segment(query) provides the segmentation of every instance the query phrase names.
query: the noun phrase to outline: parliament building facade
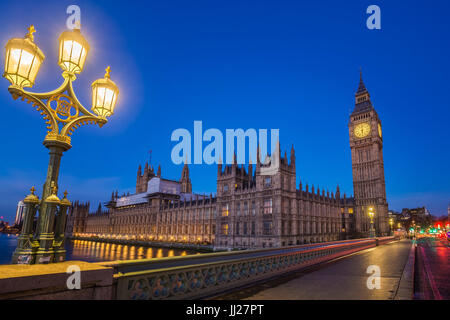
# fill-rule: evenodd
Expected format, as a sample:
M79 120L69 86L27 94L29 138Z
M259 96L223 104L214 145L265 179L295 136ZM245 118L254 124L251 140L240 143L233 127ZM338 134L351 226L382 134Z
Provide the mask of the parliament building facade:
M270 160L278 162L276 171L267 176L264 168L271 165L270 161L261 162L259 151L255 167L233 164L223 166L219 163L217 174L217 189L215 195L193 194L188 165L184 165L179 181L161 178L161 166L155 174L154 168L146 164L143 171L139 165L135 194L119 196L117 192L113 193L105 211L100 206L96 212L90 213L89 204L74 203L69 214L66 233L72 236L146 240L153 241L204 244L210 244L217 248L267 248L363 237L369 236L370 222L368 211L371 206L375 210L374 225L377 236L389 235L388 210L386 199L382 146L383 142L380 120L361 77L358 89L355 95L355 108L349 119L349 129L353 179L354 197L348 197L340 192L338 185L334 191L316 188L307 184L296 186L296 158L293 146L288 159L286 152L281 156L279 146Z

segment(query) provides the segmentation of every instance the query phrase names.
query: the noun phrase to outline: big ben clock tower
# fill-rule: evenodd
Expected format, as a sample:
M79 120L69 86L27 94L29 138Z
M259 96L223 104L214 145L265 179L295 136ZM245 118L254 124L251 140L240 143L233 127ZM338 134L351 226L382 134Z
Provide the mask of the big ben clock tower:
M371 219L369 216L369 210L374 211L373 221L373 225L376 235L380 236L389 234L388 216L388 205L386 199L383 153L383 141L381 125L381 121L371 102L369 93L364 84L362 78L362 74L360 74L360 81L358 89L355 95L355 107L349 121L349 130L352 165L353 183L355 203L355 231L359 237L369 236L371 228Z

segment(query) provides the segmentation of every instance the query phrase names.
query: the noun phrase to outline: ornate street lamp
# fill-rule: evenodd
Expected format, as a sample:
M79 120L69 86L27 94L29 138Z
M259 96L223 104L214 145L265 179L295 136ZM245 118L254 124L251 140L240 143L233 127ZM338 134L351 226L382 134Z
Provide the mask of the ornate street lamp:
M45 58L42 52L34 42L35 27L31 25L24 39L17 38L9 40L6 46L5 73L2 75L12 83L8 89L15 100L19 98L28 102L40 112L47 124L47 133L43 143L49 150L50 158L48 169L41 200L34 195L34 187L30 196L25 199L27 205L24 228L19 239L18 246L13 256L12 263L46 263L64 261L65 257L64 244L64 235L66 212L70 205L70 201L66 198L67 192L61 201L57 196L59 168L63 152L71 149L71 135L76 128L88 124L96 124L102 127L107 121L107 117L113 114L119 92L118 87L110 78L110 67L107 67L105 77L94 81L92 85L92 114L79 101L74 92L72 84L76 79L76 75L82 72L89 50L89 44L78 29L64 31L59 38L59 53L58 64L62 68L64 81L60 87L53 91L42 93L25 92L24 88L33 86L39 69ZM35 230L33 230L33 220L37 211L39 211L38 222Z
M390 218L389 221L391 233L392 235L393 231L394 219L392 218Z
M368 209L368 213L370 218L370 226L369 237L375 237L374 220L373 221L374 213L374 209L373 207L369 207Z

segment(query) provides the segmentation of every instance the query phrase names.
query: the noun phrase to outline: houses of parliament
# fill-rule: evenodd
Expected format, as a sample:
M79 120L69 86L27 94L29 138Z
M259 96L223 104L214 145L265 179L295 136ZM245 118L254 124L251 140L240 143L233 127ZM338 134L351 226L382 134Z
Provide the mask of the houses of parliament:
M89 204L74 203L68 216L66 234L73 236L112 237L122 239L143 239L152 241L209 244L219 248L253 248L276 247L363 237L369 236L371 221L368 213L370 207L374 210L373 226L377 236L389 234L388 215L388 205L386 199L383 154L383 142L381 121L371 101L369 93L361 77L355 97L355 107L350 116L348 125L351 153L354 196L348 197L340 192L339 185L331 191L308 185L296 184L296 154L293 146L289 155L276 152L278 167L275 174L268 176L262 168L270 163L262 163L259 154L255 165L241 166L234 163L230 165L218 165L217 176L217 189L214 195L202 195L193 193L188 164L184 164L179 181L162 178L160 165L156 172L150 164L138 168L135 194L119 196L115 191L106 205L106 210L99 209L91 214Z

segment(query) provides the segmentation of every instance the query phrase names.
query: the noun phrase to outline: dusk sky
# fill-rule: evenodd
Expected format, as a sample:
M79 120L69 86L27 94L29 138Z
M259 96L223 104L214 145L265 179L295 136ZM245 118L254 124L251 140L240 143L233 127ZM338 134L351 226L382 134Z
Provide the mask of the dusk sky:
M91 201L91 208L96 209L100 201L108 201L113 190L134 193L138 164L144 165L152 149L152 163L155 168L161 163L163 178L180 179L182 167L171 162L171 150L177 144L169 139L176 128L185 128L193 134L194 120L203 121L203 129L218 128L224 133L226 129L279 129L282 153L294 144L297 160L297 182L335 191L337 185L349 196L353 194L348 122L359 80L359 70L362 66L364 81L383 125L385 181L389 208L398 211L406 207L426 206L434 215L446 214L450 199L450 98L450 45L449 0L433 1L433 5L425 1L273 1L218 0L180 1L7 1L0 4L0 41L3 47L10 38L24 36L30 23L36 27L35 42L46 56L31 92L51 91L62 83L61 70L57 64L59 35L66 29L66 8L73 3L81 8L81 30L91 47L83 73L79 75L74 87L80 101L90 110L91 83L104 75L105 66L111 65L111 78L121 89L116 111L104 127L87 126L77 129L72 137L72 147L62 158L59 182L61 191L68 189L70 200ZM46 132L44 120L29 104L12 99L7 90L9 82L2 77L0 95L2 114L0 184L0 216L13 222L17 203L27 195L34 184L40 197L48 163L48 151L42 144ZM195 192L215 192L217 165L190 165L192 185ZM381 7L381 30L368 30L366 8L373 3ZM2 69L4 65L4 49L1 55Z

